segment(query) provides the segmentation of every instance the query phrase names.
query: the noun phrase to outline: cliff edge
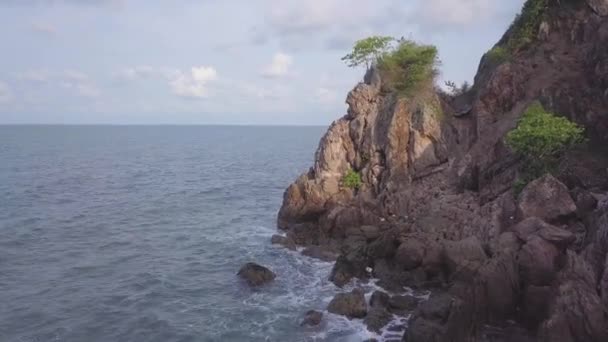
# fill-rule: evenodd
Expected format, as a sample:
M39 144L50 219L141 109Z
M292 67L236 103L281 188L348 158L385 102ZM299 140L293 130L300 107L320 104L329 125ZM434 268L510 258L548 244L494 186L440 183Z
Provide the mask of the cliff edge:
M347 97L348 113L332 124L318 146L313 167L287 188L278 218L278 227L286 232L289 240L303 246L317 246L341 252L330 278L340 287L354 278L366 278L370 267L386 288L414 287L434 288L433 296L414 311L403 341L608 341L608 97L608 0L528 0L521 14L494 48L482 58L473 88L453 97L431 88L419 90L415 96L404 97L384 90L381 73L373 67ZM523 112L534 101L584 127L588 144L566 155L555 172L531 181L519 194L512 189L523 161L505 145L505 135L516 127ZM345 186L345 175L355 172L361 181L356 187Z

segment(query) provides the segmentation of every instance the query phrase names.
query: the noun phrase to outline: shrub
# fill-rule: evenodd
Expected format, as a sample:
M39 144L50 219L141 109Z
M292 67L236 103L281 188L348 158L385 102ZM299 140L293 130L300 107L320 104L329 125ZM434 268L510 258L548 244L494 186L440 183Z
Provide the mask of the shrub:
M346 174L343 178L342 181L343 186L344 186L351 189L359 189L362 184L362 182L361 177L359 173L351 169Z
M489 59L492 64L501 64L509 60L510 59L510 55L509 51L505 48L501 46L496 46L489 50L486 55L487 55L488 60Z
M522 188L530 181L541 176L546 173L554 171L560 158L565 152L584 141L583 128L563 117L559 117L545 110L538 101L527 108L519 122L516 129L508 133L506 140L507 145L524 158L520 178L517 182L517 186Z
M517 15L510 28L511 36L507 44L509 51L514 52L531 43L536 39L540 25L545 16L548 5L548 0L527 0L524 4L520 14Z
M385 86L391 91L395 91L401 95L409 96L416 90L426 83L432 84L437 73L437 68L439 64L437 47L430 45L425 45L419 44L410 40L401 40L394 50L385 54L378 62L378 66Z

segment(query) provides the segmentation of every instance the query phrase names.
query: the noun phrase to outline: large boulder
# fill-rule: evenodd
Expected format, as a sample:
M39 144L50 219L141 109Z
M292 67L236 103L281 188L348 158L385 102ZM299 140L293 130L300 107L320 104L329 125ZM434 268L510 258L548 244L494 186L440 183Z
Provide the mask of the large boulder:
M467 336L469 336L472 322L470 320L471 317L465 302L458 298L447 294L438 293L440 294L433 294L428 301L422 303L413 315L409 322L409 327L403 340L405 341L424 342L442 342L465 341Z
M249 286L255 287L263 285L272 281L277 277L272 271L265 267L254 263L248 263L242 267L237 274L241 278L246 281Z
M302 254L306 256L328 262L337 260L338 255L334 251L327 247L319 246L310 246L302 251Z
M530 217L519 223L511 229L519 239L525 242L536 236L537 236L561 249L565 249L576 240L576 237L569 231L551 225L536 217Z
M552 283L558 270L558 258L560 253L556 246L535 235L528 239L527 243L523 246L518 256L518 262L522 280L527 284L539 286L546 286Z
M396 262L400 265L406 270L411 270L421 266L425 253L425 246L423 242L415 238L411 238L404 241L399 247L396 252L395 258Z
M487 260L487 256L482 246L481 241L476 237L475 236L459 241L444 241L444 248L443 259L449 275L453 279L461 279L459 280L471 279L482 264Z
M358 288L349 293L341 293L336 295L329 304L327 310L331 313L348 317L349 318L364 318L367 313L367 304L365 298L363 289Z
M553 176L548 174L533 181L524 188L518 199L518 208L519 216L523 219L531 217L537 217L546 221L550 222L571 216L576 214L577 209L576 205L570 195L567 187Z

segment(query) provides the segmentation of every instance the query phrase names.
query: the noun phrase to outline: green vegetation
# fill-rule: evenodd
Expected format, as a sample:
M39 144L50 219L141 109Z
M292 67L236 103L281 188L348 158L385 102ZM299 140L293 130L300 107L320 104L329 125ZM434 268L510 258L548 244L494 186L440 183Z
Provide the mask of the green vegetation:
M346 174L343 178L342 181L343 186L347 188L354 189L359 189L362 184L361 175L357 172L351 169Z
M438 72L436 67L439 65L438 52L437 47L430 45L424 45L408 40L400 40L397 46L391 51L385 54L378 62L378 67L382 77L386 90L394 91L401 95L410 96L424 84L432 85L435 78Z
M492 64L501 64L509 60L511 56L509 51L504 47L500 46L496 46L490 50L486 54Z
M584 141L583 128L565 118L556 116L546 111L539 102L534 102L525 112L520 120L516 129L508 133L506 140L507 145L524 158L520 176L515 185L516 191L522 189L530 181L556 169L559 159L565 152Z
M510 34L509 39L501 46L496 46L488 51L487 55L491 62L497 64L501 64L509 60L513 54L532 43L537 39L540 27L542 22L546 16L548 5L548 0L527 0L524 4L521 13L516 16L509 30Z
M536 40L539 28L545 16L548 5L548 0L527 0L524 5L520 14L515 19L511 26L511 37L507 43L508 48L511 53L515 52Z
M342 61L345 61L349 67L356 67L364 64L368 69L381 58L384 54L388 52L394 39L393 37L381 36L372 36L367 38L357 41L353 47L353 51L342 58Z
M392 37L380 36L373 36L357 41L354 46L352 52L341 58L351 67L365 65L368 69L376 64L383 80L383 90L391 92L396 92L402 95L409 96L422 85L426 82L432 84L437 73L437 68L439 64L437 47L430 45L422 45L410 40L403 39L397 40Z

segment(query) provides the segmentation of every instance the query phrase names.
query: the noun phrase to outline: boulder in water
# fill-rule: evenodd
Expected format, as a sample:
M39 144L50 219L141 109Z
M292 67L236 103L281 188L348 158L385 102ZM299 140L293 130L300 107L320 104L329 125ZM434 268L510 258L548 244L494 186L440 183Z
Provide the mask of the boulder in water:
M270 282L274 280L276 276L272 271L265 267L254 263L248 263L239 270L238 275L247 282L249 286L254 287L260 286Z

